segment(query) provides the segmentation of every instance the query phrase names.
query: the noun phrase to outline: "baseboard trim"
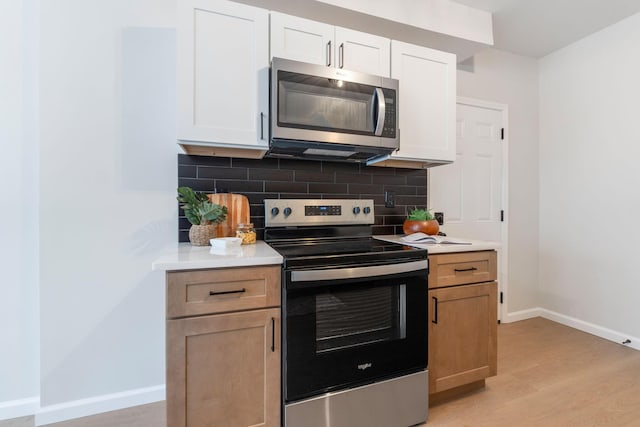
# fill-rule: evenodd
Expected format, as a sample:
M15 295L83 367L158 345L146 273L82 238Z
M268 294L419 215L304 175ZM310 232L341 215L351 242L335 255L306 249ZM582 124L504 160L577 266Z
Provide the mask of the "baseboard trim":
M627 339L631 342L623 345L640 351L640 338L635 337L594 324L549 310L541 308L539 308L540 316L542 317L587 333L621 344Z
M502 319L502 323L510 323L528 319L542 316L541 315L541 308L532 308L511 313L507 313L504 319Z
M165 400L165 384L156 386L131 390L123 392L110 394L52 405L42 407L35 411L35 425L39 426L92 415Z
M537 317L542 317L547 319L599 337L620 344L627 340L631 342L623 345L640 351L640 338L631 336L611 329L575 318L546 309L538 307L511 313L508 313L502 321L502 323L510 323Z
M4 420L28 416L35 414L39 406L39 397L35 396L11 401L0 402L0 420Z

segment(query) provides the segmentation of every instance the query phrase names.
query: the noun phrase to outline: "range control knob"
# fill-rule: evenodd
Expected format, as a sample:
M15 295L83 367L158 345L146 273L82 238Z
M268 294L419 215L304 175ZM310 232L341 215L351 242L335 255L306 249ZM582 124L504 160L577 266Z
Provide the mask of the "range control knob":
M360 207L357 207L357 206L353 208L353 213L357 215L358 214L360 213Z
M278 207L274 207L271 209L271 213L273 216L277 216L279 213L279 209Z
M364 207L363 210L364 214L369 214L371 212L371 208L368 206Z
M287 216L291 215L292 211L293 210L289 207L285 207L283 212L285 216Z

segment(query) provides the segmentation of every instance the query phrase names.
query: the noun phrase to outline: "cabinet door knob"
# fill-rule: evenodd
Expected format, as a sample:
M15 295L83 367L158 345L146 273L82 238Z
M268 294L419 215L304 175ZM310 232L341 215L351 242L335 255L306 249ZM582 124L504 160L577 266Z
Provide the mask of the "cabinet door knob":
M272 336L271 351L274 352L275 352L275 318L273 317L271 318L272 330Z
M437 324L438 322L438 301L437 297L432 297L432 298L434 302L434 319L432 319L432 323Z
M264 140L264 114L262 111L260 114L260 139L263 140Z

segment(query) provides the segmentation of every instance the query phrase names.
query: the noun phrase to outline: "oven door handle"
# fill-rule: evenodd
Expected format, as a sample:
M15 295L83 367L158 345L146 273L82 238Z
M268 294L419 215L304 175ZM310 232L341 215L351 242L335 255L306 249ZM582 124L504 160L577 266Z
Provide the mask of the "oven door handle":
M291 282L298 282L321 281L361 278L390 275L410 272L428 269L429 264L428 260L415 261L404 263L372 266L345 268L314 270L297 270L291 272Z

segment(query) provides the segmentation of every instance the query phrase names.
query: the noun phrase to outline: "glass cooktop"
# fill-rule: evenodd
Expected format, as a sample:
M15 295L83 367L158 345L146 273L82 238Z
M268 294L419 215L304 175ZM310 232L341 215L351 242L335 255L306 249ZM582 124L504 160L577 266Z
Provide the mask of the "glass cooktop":
M294 241L281 241L269 242L270 245L284 257L285 268L297 266L312 267L322 267L382 264L413 261L427 258L427 250L390 242L381 241L371 237L348 238L340 237L333 239L314 239Z

